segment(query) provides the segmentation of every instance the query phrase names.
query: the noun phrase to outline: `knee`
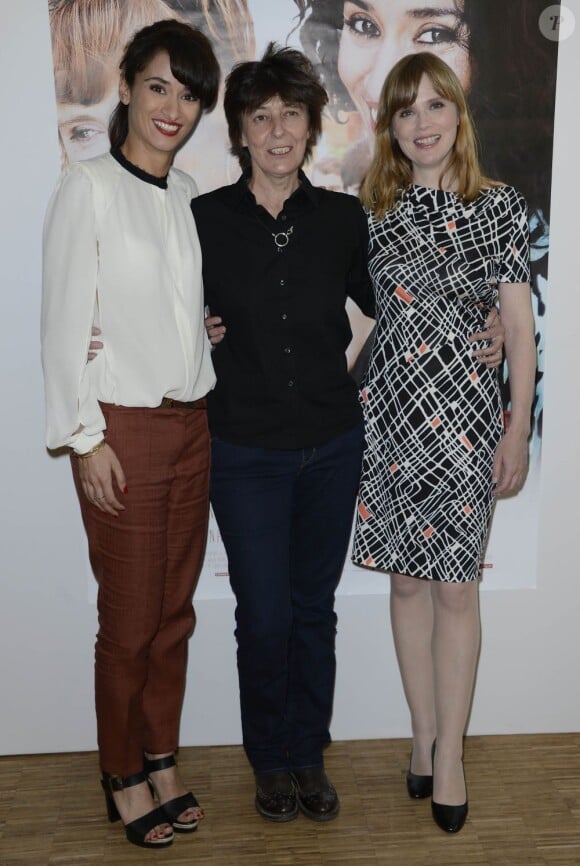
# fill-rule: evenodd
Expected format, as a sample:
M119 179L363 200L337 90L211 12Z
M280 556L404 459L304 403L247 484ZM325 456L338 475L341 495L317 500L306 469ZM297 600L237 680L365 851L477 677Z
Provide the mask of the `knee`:
M391 595L396 601L414 600L424 596L428 596L430 591L430 583L423 579L395 573L391 574Z
M96 644L96 655L102 659L114 660L118 664L126 666L139 665L147 661L153 644L160 628L160 623L157 617L138 618L132 622L125 621L109 622L107 617L101 615ZM184 628L190 629L190 625L184 624Z
M335 636L337 621L337 616L334 609L334 594L330 599L325 599L316 604L295 604L294 609L294 622L295 630L301 631L308 630L308 632L317 631L322 634L330 633Z
M291 627L290 618L285 616L255 616L242 615L238 609L236 613L236 629L235 634L239 650L245 655L258 659L266 660L274 658L286 657L288 649Z
M128 672L136 672L146 665L152 640L149 635L140 635L136 633L126 633L122 635L114 635L101 629L97 637L95 652L96 663L101 669L108 668L122 669Z
M477 612L478 602L478 596L477 592L478 588L476 581L461 583L440 583L434 584L434 602L435 610L445 614L459 616L471 613Z

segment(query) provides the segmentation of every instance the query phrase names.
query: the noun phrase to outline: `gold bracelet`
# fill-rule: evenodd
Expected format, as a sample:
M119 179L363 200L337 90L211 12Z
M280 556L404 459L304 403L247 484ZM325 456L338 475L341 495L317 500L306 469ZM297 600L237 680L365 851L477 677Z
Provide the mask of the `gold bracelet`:
M107 443L105 439L103 439L87 452L81 453L74 452L75 456L79 459L84 459L92 457L103 449Z

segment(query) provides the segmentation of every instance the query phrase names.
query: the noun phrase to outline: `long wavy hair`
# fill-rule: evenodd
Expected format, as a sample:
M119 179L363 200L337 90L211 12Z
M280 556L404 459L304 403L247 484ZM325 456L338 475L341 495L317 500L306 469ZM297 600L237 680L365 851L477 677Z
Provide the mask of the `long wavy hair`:
M333 116L338 117L340 111L353 111L355 107L338 74L338 60L340 33L343 26L343 9L344 3L340 0L294 0L298 9L297 22L292 32L298 31L301 45L305 53L314 65L315 71L329 96L329 110Z
M175 19L186 22L203 32L212 42L215 51L225 55L224 68L253 56L254 50L253 24L246 0L49 0L50 23L57 102L90 105L102 101L113 78L116 87L121 56L127 44L137 31L162 19Z
M136 31L162 18L177 17L162 0L132 0L128 3L121 0L59 0L50 4L50 23L57 102L89 105L100 102L113 82L116 86L118 79L118 64L124 47Z
M224 75L234 63L242 62L253 57L255 52L255 43L253 21L248 4L248 0L164 0L167 6L193 27L202 31L210 40L219 60Z
M383 86L380 96L375 134L375 152L368 172L361 187L361 202L379 219L396 204L401 194L413 181L413 170L411 161L403 152L394 136L393 121L397 112L414 104L422 78L426 74L437 94L456 105L458 113L457 136L447 164L443 168L439 183L445 178L446 183L466 201L473 201L480 193L483 187L498 185L482 175L479 162L476 134L464 93L458 78L450 67L436 55L426 52L406 55L393 66Z

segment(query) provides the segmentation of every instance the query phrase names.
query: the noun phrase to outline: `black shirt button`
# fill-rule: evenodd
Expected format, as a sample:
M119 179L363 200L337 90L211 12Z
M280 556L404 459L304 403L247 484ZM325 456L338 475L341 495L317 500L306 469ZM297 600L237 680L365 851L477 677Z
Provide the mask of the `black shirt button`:
M284 286L285 285L285 281L286 280L282 279L280 281L280 286Z
M292 379L288 381L288 387L290 388L294 386L294 379L293 381Z
M285 321L288 317L286 313L282 313L281 315L281 319Z
M291 349L290 347L286 347L284 350L284 351L286 354L290 354L292 350Z

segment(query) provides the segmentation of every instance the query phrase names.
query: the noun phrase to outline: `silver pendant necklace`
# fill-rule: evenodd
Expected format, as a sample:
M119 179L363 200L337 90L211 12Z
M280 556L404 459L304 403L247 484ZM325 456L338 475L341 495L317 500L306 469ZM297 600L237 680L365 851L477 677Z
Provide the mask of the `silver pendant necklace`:
M271 233L278 251L278 252L282 252L286 248L289 243L290 237L293 232L293 226L289 226L291 227L285 232Z

